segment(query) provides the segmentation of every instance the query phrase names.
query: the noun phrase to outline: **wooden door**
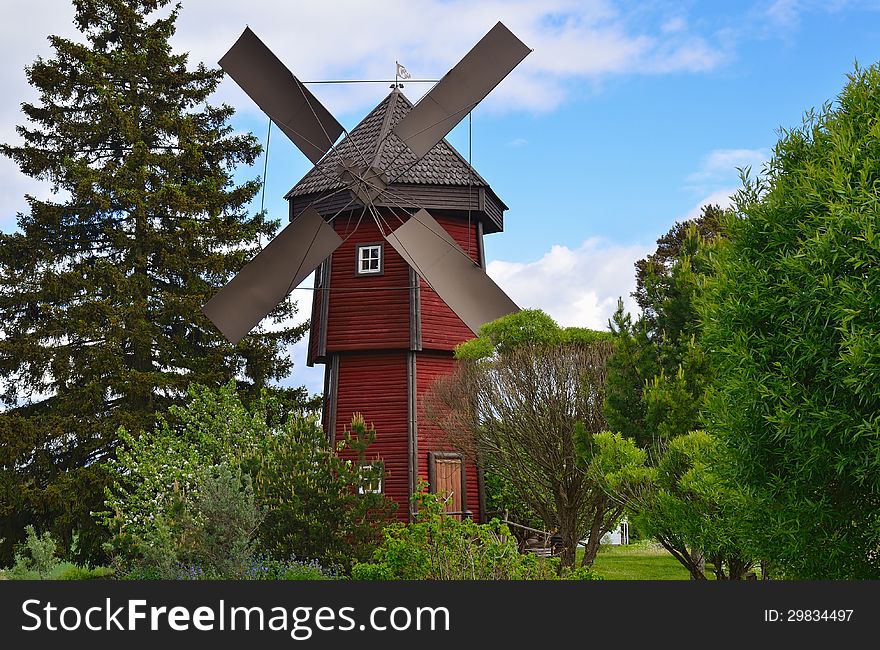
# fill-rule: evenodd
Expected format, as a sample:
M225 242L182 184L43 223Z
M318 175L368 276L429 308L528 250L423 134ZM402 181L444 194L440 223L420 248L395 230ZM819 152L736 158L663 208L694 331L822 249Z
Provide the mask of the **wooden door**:
M462 457L457 454L437 452L431 454L431 489L445 498L445 511L453 513L456 518L460 519L466 508L465 489Z

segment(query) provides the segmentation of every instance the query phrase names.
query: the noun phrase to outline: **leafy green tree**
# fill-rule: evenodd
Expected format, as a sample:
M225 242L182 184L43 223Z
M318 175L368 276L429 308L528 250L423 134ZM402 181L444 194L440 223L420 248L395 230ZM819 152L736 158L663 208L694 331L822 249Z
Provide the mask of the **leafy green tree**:
M461 361L453 373L437 380L425 398L425 411L447 435L451 442L500 478L513 491L516 499L539 517L548 531L557 528L564 541L562 564L566 566L574 563L577 544L587 535L593 537L582 560L587 565L593 561L600 537L615 525L621 511L588 476L589 454L578 453L578 439L607 429L601 410L606 363L612 352L611 334L574 328L563 329L541 311L525 311L503 317L481 328L479 337L457 347L456 354Z
M630 519L640 532L655 539L665 548L698 580L706 579L705 561L709 561L717 579L741 580L753 565L748 542L743 533L742 516L746 503L744 491L726 481L720 469L724 464L723 450L715 439L703 431L695 431L672 439L656 466L647 464L647 455L630 440L609 434L597 440L597 444L605 445L602 456L614 459L624 455L627 460L597 467L597 474L615 500L624 504Z
M228 124L233 108L206 104L222 77L221 70L187 66L187 55L173 53L168 41L174 32L178 8L158 13L170 0L75 0L75 24L86 38L82 43L51 35L52 58L38 58L25 72L40 99L21 105L29 124L17 128L23 144L0 146L0 152L16 162L25 174L50 182L58 193L49 202L28 197L29 211L18 216L19 232L0 235L0 397L9 410L0 415L0 502L0 560L11 558L11 549L27 522L53 532L65 548L78 531L81 556L94 558L100 554L101 533L89 513L100 508L108 478L101 460L111 457L118 442L116 429L150 430L156 413L184 400L189 382L219 385L236 376L253 397L271 380L286 376L291 366L284 347L300 338L305 326L256 333L233 348L200 312L200 306L255 253L260 241L278 228L262 214L247 216L245 207L261 186L257 180L234 185L231 172L236 165L253 163L260 150L254 136L235 134ZM277 322L293 314L295 306L288 300L272 313ZM290 400L303 396L297 391L287 391Z
M676 268L681 266L682 259L694 260L701 243L710 243L723 236L723 221L724 211L718 205L708 204L702 208L700 215L694 219L678 222L664 235L658 239L655 252L635 263L636 273L636 288L632 295L642 310L646 328L655 339L660 339L668 345L682 339L686 340L693 331L697 320L692 301L693 284L675 273Z
M765 175L754 180L747 177L737 200L737 214L726 223L729 241L714 254L715 275L708 282L702 305L705 345L717 373L708 426L732 452L734 477L752 496L750 533L754 542L787 577L811 579L880 578L880 319L880 228L878 222L878 191L880 176L880 66L854 71L836 102L807 114L802 126L782 134Z
M107 510L99 516L112 533L110 547L122 574L156 578L176 577L182 569L189 577L241 577L250 556L265 555L271 560L313 559L348 570L353 562L367 559L381 539L381 531L393 511L393 501L368 490L381 468L340 458L337 452L350 448L365 462L376 432L358 417L338 449L331 448L315 417L293 412L285 422L274 426L269 419L279 406L278 398L267 393L251 405L244 405L233 382L217 390L196 386L190 388L191 401L185 406L171 406L170 415L178 425L173 426L164 418L150 431L134 436L123 430L118 433L124 445L110 464L115 481L106 491Z

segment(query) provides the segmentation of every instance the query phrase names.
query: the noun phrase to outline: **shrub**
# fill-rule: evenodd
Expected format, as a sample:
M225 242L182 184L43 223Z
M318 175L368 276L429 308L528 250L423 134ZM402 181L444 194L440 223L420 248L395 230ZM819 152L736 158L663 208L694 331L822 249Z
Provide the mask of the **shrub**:
M564 579L569 580L583 580L588 581L603 580L604 578L600 575L596 573L589 567L583 566L572 569L563 575Z
M357 414L353 417L351 429L345 431L345 438L336 449L332 448L315 418L292 414L286 429L266 441L255 460L255 490L269 510L260 532L260 541L264 550L274 558L304 557L319 558L325 565L335 567L347 573L355 562L367 560L382 538L382 530L396 507L394 503L383 495L357 489L373 481L375 469L364 471L366 449L375 437L375 431ZM358 455L358 461L347 460L338 455L350 448Z
M384 541L374 554L374 562L355 565L351 577L360 580L494 580L519 579L553 579L557 577L558 558L542 558L529 554L520 554L516 542L505 525L496 520L481 525L467 519L462 520L443 514L443 504L439 496L422 491L414 495L418 508L418 522L407 525L397 523L386 528Z
M60 561L56 556L57 543L48 531L39 536L32 525L25 526L26 538L24 542L18 545L14 557L14 566L6 572L8 579L46 579L59 566Z
M362 461L376 432L360 418L355 418L337 450L331 446L314 416L292 413L281 428L267 425L267 413L277 411L277 404L265 397L249 410L242 405L233 383L214 391L195 386L190 389L192 400L186 407L171 409L177 427L163 421L153 430L136 436L120 431L124 444L112 466L117 477L105 500L109 511L98 514L114 534L109 546L120 576L142 579L239 578L246 575L252 559L264 554L282 563L293 557L317 558L322 564L348 571L354 561L368 559L381 538L381 530L394 506L383 494L361 493L360 487L375 478L361 463L343 459L337 454L350 447Z
M732 453L732 481L748 492L752 501L747 522L752 547L788 577L799 579L880 579L880 418L880 253L878 198L880 176L880 64L855 70L836 101L808 114L802 127L783 132L763 177L748 180L736 198L737 214L728 220L729 241L714 253L715 277L709 280L701 306L707 350L718 371L707 426Z
M55 578L58 580L83 580L104 579L111 578L114 574L113 568L102 566L90 568L77 565L73 565L60 571Z

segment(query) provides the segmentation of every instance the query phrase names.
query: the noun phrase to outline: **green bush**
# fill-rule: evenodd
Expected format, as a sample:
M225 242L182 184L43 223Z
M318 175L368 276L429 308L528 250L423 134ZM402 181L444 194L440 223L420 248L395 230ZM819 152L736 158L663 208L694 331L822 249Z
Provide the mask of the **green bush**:
M577 580L586 581L605 580L602 576L593 571L590 567L582 566L573 569L563 574L563 578L567 580Z
M56 580L83 580L104 579L111 578L114 574L113 568L102 566L90 568L77 565L73 565L62 570L56 576Z
M6 571L6 576L10 579L47 579L54 570L59 566L60 562L56 555L57 543L48 531L39 536L32 525L26 525L26 540L17 546L15 554L13 567Z
M254 459L255 491L268 509L266 520L259 531L262 550L278 560L292 557L317 558L324 564L348 573L355 562L367 560L382 539L382 531L397 506L384 495L358 489L378 478L379 466L368 463L366 452L376 433L358 413L353 417L351 427L335 450L329 443L327 437L314 418L293 414L286 429L267 439ZM347 449L354 450L358 461L343 459L339 454Z
M265 511L256 504L250 476L225 464L203 468L192 476L199 490L188 495L178 489L173 490L162 511L151 518L152 524L137 537L122 529L113 539L121 576L136 579L172 579L184 577L199 577L219 579L236 579L244 577L249 561L255 551L255 536Z
M516 542L505 525L496 520L480 525L468 519L462 520L443 514L443 503L439 496L423 491L414 496L418 512L418 522L407 525L397 523L386 528L384 541L374 554L374 562L354 565L352 579L365 580L472 580L544 579L556 579L559 565L558 558L540 558L532 554L520 554Z
M713 254L715 276L709 278L701 305L706 348L718 372L706 427L732 452L732 481L750 494L752 504L747 523L754 551L792 579L880 579L880 362L880 208L880 64L853 72L836 101L808 114L802 127L783 132L764 176L746 182L736 199L737 213L727 224L730 240Z
M276 412L279 405L265 396L250 409L243 407L233 383L214 391L196 386L190 387L191 402L184 408L172 408L175 427L163 420L154 430L136 435L120 431L125 446L111 465L116 479L107 493L107 511L98 515L114 534L108 547L120 576L141 579L247 578L255 558L266 556L284 563L291 557L316 559L324 566L348 571L355 561L368 559L381 538L381 531L393 509L393 503L383 495L359 489L375 478L377 468L365 469L366 452L376 432L358 417L336 450L331 446L315 417L292 412L281 427L267 425L267 413ZM360 462L342 459L338 452L353 449Z

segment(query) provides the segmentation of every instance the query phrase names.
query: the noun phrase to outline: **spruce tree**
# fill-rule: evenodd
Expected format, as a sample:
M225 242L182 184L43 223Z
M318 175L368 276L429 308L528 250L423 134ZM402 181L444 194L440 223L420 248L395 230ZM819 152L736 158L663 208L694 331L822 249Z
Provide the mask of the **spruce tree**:
M30 522L57 535L68 546L76 533L80 558L97 558L102 536L89 511L101 510L107 474L101 462L114 454L119 426L134 431L151 429L156 413L184 400L190 382L216 386L236 378L245 395L254 395L270 381L287 375L292 365L284 349L302 336L304 326L258 331L233 348L200 312L200 306L241 267L279 226L263 214L249 215L245 207L260 189L259 179L236 185L231 176L236 165L251 165L261 151L254 136L235 134L228 124L233 108L207 104L223 73L200 64L188 69L187 54L173 53L169 45L180 5L168 7L169 0L74 0L77 26L86 39L83 43L50 35L53 57L37 60L25 70L29 81L39 92L39 101L21 105L29 124L17 128L24 143L0 147L27 175L50 182L57 192L49 202L28 197L29 212L18 216L19 233L0 234L0 396L7 408L0 416L0 557L0 567L10 559L12 546ZM296 307L288 300L272 313L277 322L292 315ZM287 390L287 398L302 398L301 391Z

